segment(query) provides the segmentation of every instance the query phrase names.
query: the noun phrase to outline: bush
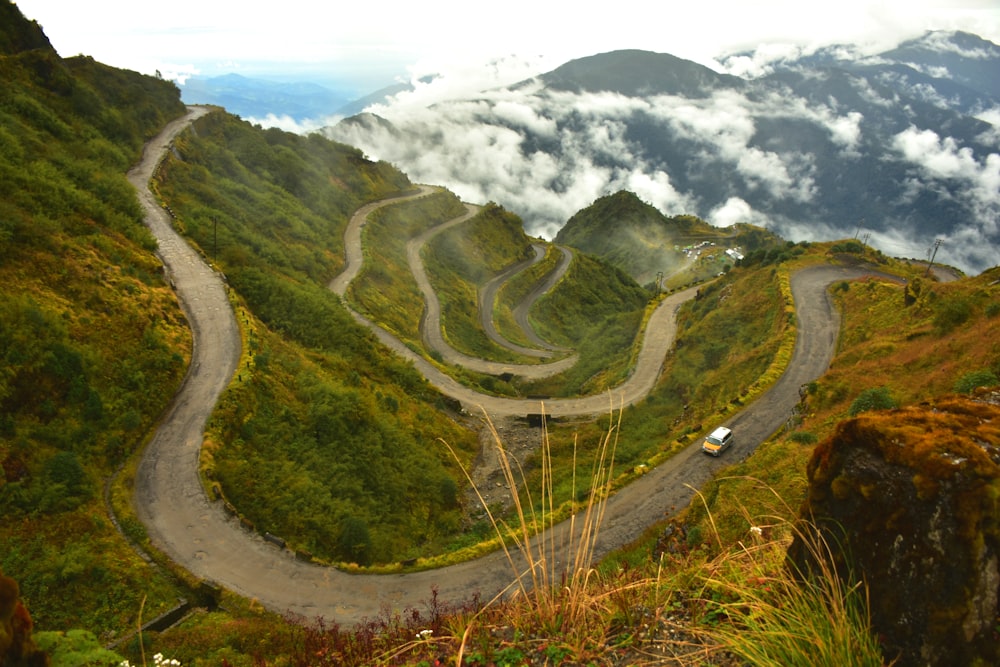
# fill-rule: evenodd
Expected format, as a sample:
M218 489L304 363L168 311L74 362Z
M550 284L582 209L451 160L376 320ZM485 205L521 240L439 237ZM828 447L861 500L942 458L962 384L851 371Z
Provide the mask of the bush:
M971 307L968 302L962 299L953 299L945 302L935 317L934 322L936 328L942 333L948 333L964 323L971 317L972 311Z
M849 410L849 414L853 417L863 412L878 410L886 410L898 407L896 403L890 394L888 388L884 387L872 388L864 390L852 403Z
M988 387L1000 384L1000 379L996 374L989 370L984 369L967 373L960 378L954 385L954 392L962 394L971 394L977 387Z
M35 640L40 649L49 656L51 667L87 665L115 667L125 660L118 654L104 648L98 640L91 632L83 630L70 630L65 632L52 631L35 633Z
M344 522L343 529L338 542L342 557L348 562L352 562L361 565L369 565L372 561L372 543L367 524L364 520L356 517L348 517Z

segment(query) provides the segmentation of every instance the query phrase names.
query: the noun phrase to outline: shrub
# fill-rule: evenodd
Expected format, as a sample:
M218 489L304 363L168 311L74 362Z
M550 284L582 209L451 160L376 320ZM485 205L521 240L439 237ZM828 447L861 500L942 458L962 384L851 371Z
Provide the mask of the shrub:
M897 407L897 404L886 387L881 387L877 388L870 388L862 391L850 406L849 413L852 417L864 412L876 410L885 410Z
M789 437L789 439L796 443L805 444L814 444L817 440L817 436L813 433L806 431L795 431Z
M934 322L936 328L942 333L948 333L964 323L970 318L972 310L968 302L963 299L953 299L945 302L935 317Z
M954 384L954 392L962 394L971 394L977 387L988 387L1000 384L1000 379L996 374L989 370L983 369L984 370L973 371L965 374Z
M341 554L346 561L356 563L360 565L369 565L372 561L372 542L367 524L363 519L356 517L348 517L344 522L343 529L338 542Z
M52 631L36 633L35 639L40 649L49 656L51 667L86 665L114 667L122 663L124 659L120 655L105 648L91 632L83 630L71 630L64 632Z

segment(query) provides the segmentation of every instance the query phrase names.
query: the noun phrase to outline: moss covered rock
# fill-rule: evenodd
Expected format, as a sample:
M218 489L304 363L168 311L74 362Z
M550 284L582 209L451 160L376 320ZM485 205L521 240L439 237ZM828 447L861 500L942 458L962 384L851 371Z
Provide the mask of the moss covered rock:
M0 570L0 667L45 667L48 663L48 657L36 647L32 635L33 623L27 610L21 601L19 587L14 579L6 576Z
M817 529L831 547L838 572L852 582L863 581L869 588L872 626L883 644L886 660L898 659L898 665L951 665L1000 664L1000 642L997 637L1000 573L1000 408L997 394L982 393L978 400L950 397L916 407L866 414L840 424L832 436L818 446L808 468L810 491L802 513L808 539L796 539L789 549L789 559L802 572L809 571L816 551L808 546Z

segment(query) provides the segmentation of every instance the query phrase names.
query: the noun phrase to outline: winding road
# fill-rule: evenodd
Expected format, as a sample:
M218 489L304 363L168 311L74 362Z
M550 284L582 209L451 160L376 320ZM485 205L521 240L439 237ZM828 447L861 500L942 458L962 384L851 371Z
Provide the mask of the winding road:
M464 601L479 591L485 600L515 584L525 565L516 555L510 562L502 550L475 560L435 570L387 575L352 574L306 562L249 532L225 512L221 502L208 500L199 478L198 465L204 427L218 397L233 376L240 354L240 336L222 279L171 228L170 221L146 186L176 133L208 110L194 107L186 116L169 124L147 147L141 162L129 174L144 207L150 229L159 241L159 253L176 289L195 336L190 372L142 457L136 477L135 506L155 546L200 579L209 580L275 611L351 624L374 617L386 609L422 608L436 589L439 601ZM596 559L640 536L646 527L688 503L694 491L730 459L744 457L783 423L797 402L800 386L822 375L831 361L840 321L825 288L832 282L865 275L866 271L833 266L820 266L796 272L791 281L800 322L795 354L787 372L772 389L729 422L740 432L737 446L721 460L705 458L694 445L643 476L608 500L594 554ZM653 387L673 339L675 310L696 292L693 288L666 298L650 318L635 373L621 386L606 395L544 402L544 412L550 415L607 414L610 408L639 401ZM355 312L381 341L410 360L440 391L493 416L541 412L540 401L497 398L478 394L462 386ZM374 208L405 200L401 198L374 203L361 208L348 227L347 237L357 232L358 245L345 238L345 272L330 284L340 295L360 269L360 227ZM581 523L564 522L544 536L555 567L568 562L567 548L579 537L570 531Z
M528 315L531 308L538 299L553 288L566 273L573 258L572 251L564 247L559 247L562 257L556 268L535 285L532 289L515 307L512 314L517 325L534 348L525 347L506 339L496 330L493 315L497 295L501 287L519 273L542 261L546 254L546 245L532 244L533 256L520 262L515 263L488 281L480 290L478 296L478 304L481 326L492 341L510 350L522 355L543 358L551 357L555 352L569 352L566 348L554 345L541 338L530 324Z

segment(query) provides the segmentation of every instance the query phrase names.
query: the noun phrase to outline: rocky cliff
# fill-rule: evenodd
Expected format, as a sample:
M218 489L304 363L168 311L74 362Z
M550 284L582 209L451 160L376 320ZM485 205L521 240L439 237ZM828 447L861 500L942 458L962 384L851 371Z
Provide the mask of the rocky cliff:
M839 574L869 586L871 623L883 646L887 660L898 659L898 665L949 665L1000 664L998 601L1000 541L1000 392L982 392L977 399L950 397L915 407L861 415L840 425L830 439L818 446L808 468L810 491L802 513L807 535L819 533L832 548ZM802 573L809 570L811 551L801 538L790 546L789 559Z

